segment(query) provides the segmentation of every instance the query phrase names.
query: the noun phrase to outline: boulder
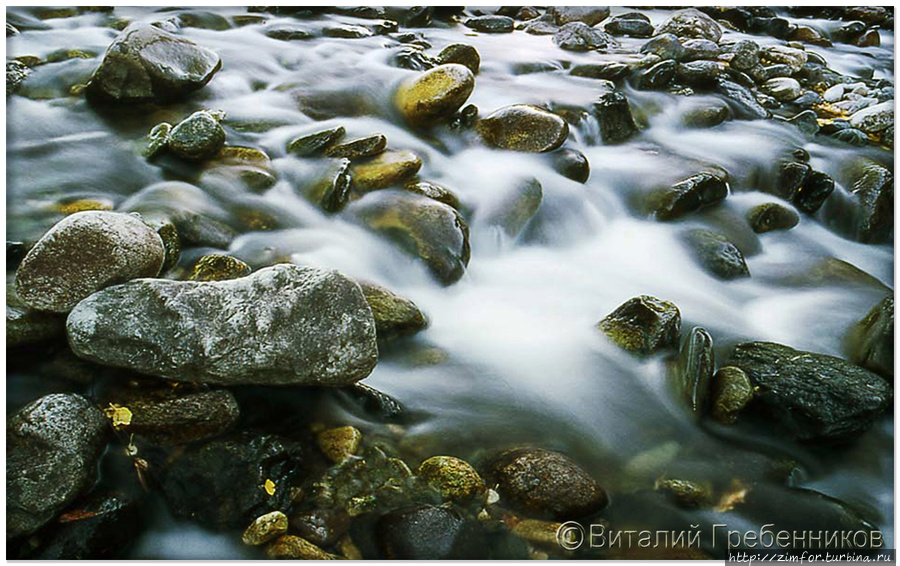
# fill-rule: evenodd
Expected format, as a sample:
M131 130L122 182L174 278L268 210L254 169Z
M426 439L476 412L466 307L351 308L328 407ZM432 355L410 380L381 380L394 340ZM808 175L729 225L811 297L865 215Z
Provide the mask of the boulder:
M720 40L723 32L720 25L709 16L694 8L687 8L676 12L656 28L655 35L670 33L679 37L705 39L716 42Z
M560 27L553 37L553 42L562 49L572 51L584 51L602 49L618 46L618 42L609 34L597 28L593 28L586 24L581 22L571 22Z
M374 320L359 285L337 272L281 263L240 279L215 282L176 281L143 279L109 288L82 301L70 314L66 325L71 348L81 358L169 379L219 384L302 385L343 386L367 377L377 361Z

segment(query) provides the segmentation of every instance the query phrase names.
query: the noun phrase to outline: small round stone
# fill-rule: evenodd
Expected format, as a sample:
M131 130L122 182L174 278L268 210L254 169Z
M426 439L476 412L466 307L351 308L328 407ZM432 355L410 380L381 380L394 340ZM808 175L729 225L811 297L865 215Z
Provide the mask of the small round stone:
M186 160L197 161L215 157L224 145L226 136L225 132L219 123L218 117L207 111L198 111L174 127L168 137L168 149L176 155Z
M355 454L359 448L362 438L362 434L357 428L350 426L346 426L324 430L317 435L317 442L319 447L326 456L335 463L339 463L349 458Z
M411 125L421 127L428 126L450 118L468 99L474 88L474 76L471 70L465 66L456 63L441 65L405 81L397 88L394 97L395 104L406 121Z
M244 532L242 538L243 544L250 546L259 546L287 532L288 528L288 518L282 511L274 511L259 517L252 522Z
M478 130L484 142L491 147L508 150L537 153L550 151L561 146L568 137L569 129L565 120L555 114L534 106L520 104L504 107L494 112L478 123Z
M416 473L433 488L441 492L442 497L446 500L459 501L468 501L485 493L485 483L472 466L460 459L448 456L434 456L422 462Z

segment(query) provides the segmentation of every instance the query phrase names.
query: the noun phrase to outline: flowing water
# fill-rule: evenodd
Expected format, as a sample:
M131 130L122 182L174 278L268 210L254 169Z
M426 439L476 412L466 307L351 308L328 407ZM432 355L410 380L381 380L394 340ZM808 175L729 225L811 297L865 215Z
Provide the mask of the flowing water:
M610 493L609 520L646 528L688 529L689 525L720 523L743 529L791 519L803 486L850 503L884 531L887 547L893 547L893 424L889 416L849 447L828 450L801 446L747 427L725 427L692 418L669 388L665 355L640 360L618 349L594 328L597 322L629 298L647 293L676 303L686 329L701 325L713 336L721 366L731 346L742 340L766 340L843 357L845 332L883 297L885 287L848 281L804 283L803 275L827 257L846 261L893 288L893 246L855 244L831 229L824 209L789 231L754 235L742 218L753 205L778 200L757 190L772 179L779 159L793 148L806 148L814 168L836 175L846 160L863 153L892 168L892 153L878 149L854 149L805 137L795 128L773 121L731 121L712 129L684 130L678 119L685 107L712 95L681 96L623 88L644 127L640 135L619 146L601 145L596 124L588 121L573 127L567 143L590 160L591 178L583 185L557 174L545 156L489 150L446 127L426 134L407 129L390 110L390 94L397 82L414 73L388 64L400 44L385 37L277 41L252 25L217 31L184 26L179 33L219 53L224 68L189 101L152 111L99 113L68 88L84 81L100 59L72 59L39 67L30 79L33 98L16 95L7 98L7 239L33 241L61 217L51 206L64 197L92 198L118 205L145 187L166 180L195 180L171 164L152 164L140 155L140 140L157 122L174 122L200 107L225 111L228 143L262 148L272 159L280 181L260 196L224 182L205 184L195 205L211 212L252 206L278 213L277 230L245 232L232 242L229 252L256 267L286 255L294 263L334 268L356 278L374 281L415 302L431 321L428 329L384 354L366 383L399 399L415 415L401 442L413 458L446 453L475 461L491 450L523 442L563 451L585 466ZM341 215L327 215L294 193L291 185L309 165L285 152L287 140L335 125L346 127L348 139L382 132L392 148L413 150L425 162L418 176L452 189L469 212L472 253L464 278L447 288L435 282L419 262ZM599 94L596 80L570 76L564 67L602 57L559 50L547 35L477 34L460 25L440 24L420 30L437 51L460 40L476 47L483 60L470 101L485 114L508 103L587 107ZM641 190L697 172L698 164L716 165L729 171L731 193L723 203L677 222L661 223L636 213L629 203ZM635 485L651 486L656 476L680 474L726 484L736 479L763 494L752 510L680 512L676 519L631 494ZM109 15L86 14L42 22L47 27L7 39L8 57L75 49L102 53L118 32L102 25ZM133 556L200 558L248 556L237 538L166 520L164 514L139 542ZM725 282L706 274L677 237L687 225L724 229L744 250L752 277ZM534 175L543 185L543 203L525 232L514 242L478 215L506 192L511 179ZM848 75L873 67L875 76L893 80L893 35L882 31L882 48L811 47L835 69ZM8 378L8 411L54 386L35 385L25 372ZM354 111L316 121L294 93L326 93L316 99ZM148 8L116 8L115 17L152 22L171 15ZM797 463L788 488L772 471L788 459ZM313 27L334 21L365 24L372 21L329 15L304 21ZM205 9L227 17L246 12L238 7ZM319 409L350 420L338 403ZM646 10L656 24L668 12ZM636 49L644 40L623 39L624 46ZM763 44L778 40L746 35ZM848 190L838 182L834 199Z

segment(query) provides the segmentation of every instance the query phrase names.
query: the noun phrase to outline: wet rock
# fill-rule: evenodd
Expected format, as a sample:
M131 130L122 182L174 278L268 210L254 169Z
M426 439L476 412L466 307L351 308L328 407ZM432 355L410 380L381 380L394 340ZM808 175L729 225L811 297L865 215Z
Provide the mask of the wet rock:
M415 45L409 45L401 47L393 56L392 64L398 67L416 71L424 71L432 68L440 64L438 60L422 51L422 48Z
M480 497L485 493L486 488L483 480L473 467L463 460L449 456L434 456L422 462L415 474L424 480L432 489L439 491L444 500L466 503Z
M811 166L805 162L787 162L782 165L776 184L776 194L787 200L792 200L797 193L807 182L812 171Z
M592 105L592 110L599 123L601 138L604 144L610 145L620 143L628 139L637 133L638 129L635 123L628 100L621 92L611 92L603 95Z
M357 139L329 147L325 151L326 157L356 159L376 155L384 151L388 142L384 135L378 134L376 135Z
M894 185L892 173L872 160L861 158L852 162L847 168L846 176L853 181L849 188L856 199L858 207L857 218L853 232L855 237L864 243L882 243L890 240L893 229L894 219L893 215L894 203L893 191Z
M334 560L340 558L327 552L313 544L299 537L292 535L285 535L278 538L266 548L266 556L270 559L305 560Z
M894 125L894 101L890 100L885 102L862 109L850 116L850 123L852 127L859 129L867 133L878 133Z
M729 239L719 233L704 229L696 229L686 232L683 236L684 240L693 254L698 263L708 272L718 278L728 280L751 276L742 253Z
M478 130L483 141L489 146L501 149L536 153L550 151L562 145L568 137L569 129L567 123L559 116L534 106L519 104L501 108L478 122Z
M563 454L540 449L519 448L506 451L493 458L486 466L485 477L487 485L496 487L503 504L536 518L550 518L563 521L575 519L593 514L605 507L608 501L606 491L585 471Z
M126 102L165 101L184 96L203 87L221 67L221 60L217 54L186 39L169 33L149 24L135 23L124 29L107 50L100 65L91 77L86 89L88 95L102 101Z
M240 415L239 407L232 393L226 390L194 391L161 387L151 389L137 388L115 391L108 396L110 404L127 409L128 423L113 421L115 428L157 445L174 445L210 439L223 433L235 425Z
M677 36L670 33L666 33L658 35L644 44L641 48L640 52L644 54L651 54L659 56L663 60L679 60L683 58L685 51L684 47L680 40Z
M349 159L323 160L314 179L305 185L294 188L306 199L320 207L327 212L337 212L343 209L348 201L351 190L351 163Z
M582 22L571 22L560 27L553 37L553 42L562 49L572 51L584 51L600 49L604 49L617 46L618 42L609 34L597 28L593 28Z
M649 355L661 349L677 347L681 336L681 318L679 310L673 303L646 295L641 295L625 302L600 322L598 326L615 344L626 350L644 355Z
M401 420L406 413L405 408L398 400L378 390L361 383L357 383L340 390L348 395L354 405L362 409L368 417L384 422Z
M613 81L624 77L630 69L626 64L614 62L595 63L574 65L569 73L574 76Z
M65 318L59 314L32 310L24 306L15 294L14 290L11 286L7 286L6 297L6 344L8 349L23 345L46 341L63 335L65 327Z
M422 127L431 125L449 118L466 102L474 88L474 75L467 67L457 64L442 65L404 81L397 89L394 96L394 102L402 115L410 125Z
M27 405L9 418L7 425L6 500L7 540L34 533L90 488L95 481L98 461L106 442L107 422L101 411L81 395L62 393L45 396Z
M782 45L771 45L762 50L760 57L761 61L766 65L773 64L781 64L788 65L793 73L798 72L807 61L808 55L804 50Z
M732 49L733 56L730 62L731 66L740 71L749 71L759 65L759 56L760 50L758 44L751 40L743 40L736 43Z
M339 463L355 455L359 448L362 438L362 434L357 428L350 426L343 426L324 430L318 433L316 437L317 443L320 449L326 456L330 460L335 463Z
M590 26L594 26L609 17L610 11L609 6L551 6L547 12L553 19L558 26L563 26L572 22L580 22Z
M374 317L377 337L379 341L388 341L400 337L412 335L426 328L427 321L423 314L413 302L397 295L380 286L362 282L360 284L367 302L371 308Z
M295 138L289 142L286 149L290 153L300 157L306 157L323 155L325 150L343 138L345 134L345 127L339 126Z
M350 518L348 514L341 510L318 509L311 511L306 511L294 514L290 519L290 529L312 544L325 547L333 546L348 531L350 524Z
M677 64L676 75L679 81L683 84L699 88L706 88L715 86L717 78L724 73L725 65L716 61L712 61L701 60Z
M260 516L275 511L285 511L291 504L291 487L300 480L303 469L302 451L297 443L277 436L246 432L241 434L189 447L174 460L165 471L162 480L162 490L170 511L175 518L188 519L213 527L242 528Z
M767 80L760 88L763 92L770 95L778 101L785 102L793 100L800 96L802 90L799 82L791 78L785 77L778 77Z
M6 271L15 270L24 258L29 248L28 248L24 242L6 240Z
M877 29L869 29L853 42L855 46L864 47L879 47L881 44L881 38Z
M692 8L676 11L665 21L656 28L656 35L670 33L679 37L705 39L718 42L722 35L722 30L717 22L699 10Z
M483 554L485 548L479 548L480 537L476 525L463 517L460 513L452 509L430 505L415 505L397 509L386 514L378 520L376 530L383 553L390 560L452 560L472 558Z
M480 66L480 56L477 50L470 45L458 43L454 43L446 47L439 53L437 58L440 64L459 64L465 66L474 74L478 73Z
M192 281L222 281L244 277L250 274L252 270L249 265L234 257L222 254L208 254L201 257L194 266L190 279Z
M694 326L685 338L681 346L681 352L673 370L676 388L689 409L696 415L701 416L706 412L709 402L709 390L715 368L715 355L712 338L705 329Z
M103 211L86 211L67 216L48 231L29 251L16 272L16 292L24 304L35 309L67 313L82 299L105 287L139 277L154 277L159 273L165 257L163 243L155 231L132 215Z
M190 282L144 279L106 289L81 302L68 317L67 328L71 348L80 357L106 365L125 368L170 379L220 384L305 385L344 386L369 375L377 360L374 319L358 285L337 272L280 263L240 279L217 282Z
M552 154L552 161L555 170L564 176L580 183L585 183L588 179L590 175L590 165L585 155L579 151L572 149L563 149Z
M664 88L671 83L675 76L677 71L677 63L673 60L663 60L640 72L633 76L632 81L635 87L642 90L656 90Z
M7 95L15 93L21 84L28 76L31 72L30 68L21 62L12 60L6 62L6 91Z
M609 33L617 36L621 35L639 38L647 38L653 35L654 29L648 17L642 14L635 12L617 15L605 24L604 29Z
M446 285L453 283L463 275L470 256L468 237L468 227L461 215L451 207L424 197L402 192L391 191L371 193L350 206L347 210L372 230L394 240L408 253L422 260L436 279Z
M543 196L542 186L536 178L528 178L514 182L501 196L479 212L479 221L483 220L486 225L499 227L510 239L515 239L525 228L531 219L537 212L541 204Z
M486 15L470 18L465 21L465 25L470 28L483 33L509 33L513 32L515 23L513 19L507 16Z
M807 110L799 113L785 122L797 126L800 131L809 136L815 135L819 130L817 116L813 110ZM800 95L802 96L794 101L797 104L804 95Z
M712 499L712 492L711 488L708 484L694 481L679 479L660 479L655 482L654 489L665 494L669 500L680 507L688 509L694 509L708 505Z
M360 39L375 36L375 31L361 25L343 24L341 25L328 26L322 29L323 37L349 39Z
M648 212L654 215L656 219L664 221L673 220L684 216L701 208L724 200L728 194L728 184L723 174L716 174L708 172L704 172L689 177L669 187L654 190L650 195L647 202Z
M854 363L887 378L892 381L894 374L894 296L890 294L872 308L869 312L851 331L849 336L850 358Z
M265 25L263 29L263 34L268 37L282 41L299 41L311 39L315 37L313 33L304 27L295 24L283 23Z
M725 103L719 102L711 102L698 107L694 108L687 111L682 115L681 120L682 125L693 128L710 128L718 125L729 119L731 115L730 109Z
M142 154L149 159L153 158L163 151L167 147L168 141L172 128L171 124L163 122L153 127L149 133L146 140L146 146Z
M712 404L711 417L722 424L732 424L737 420L738 414L753 400L754 392L752 384L744 371L737 367L727 366L717 370L712 383Z
M811 171L808 177L804 183L794 194L791 200L794 205L800 210L808 214L812 214L819 210L829 196L833 193L835 185L833 179L827 174L817 171Z
M282 511L273 511L272 512L259 516L247 527L242 536L242 543L249 546L258 546L266 543L286 533L288 529L288 518Z
M461 206L459 199L453 192L446 188L428 181L411 181L404 185L404 190L409 192L427 197L450 206L455 209L459 210Z
M798 224L800 219L798 214L792 210L786 207L776 203L765 203L752 208L747 214L747 219L754 232L759 233L764 233L779 230L788 230L794 227Z
M891 385L880 376L835 357L809 352L799 351L783 345L767 342L750 342L737 345L729 364L739 367L746 373L756 390L754 402L768 417L801 440L815 440L838 441L852 439L867 430L877 418L892 405Z
M214 157L224 146L226 135L224 130L219 123L221 116L207 111L198 111L187 118L174 127L168 137L167 146L172 153L184 159L192 161L200 161Z
M684 54L682 58L682 62L686 62L706 60L714 60L718 58L722 50L716 43L705 39L690 39L683 42L684 50Z
M350 168L350 186L353 191L359 193L365 193L390 187L400 183L414 176L422 166L422 161L414 152L406 150L387 151L370 159L352 164Z
M255 148L240 146L224 146L212 160L206 162L200 182L205 183L217 178L235 179L252 191L257 192L262 192L277 184L277 172L271 160L265 152Z
M551 14L546 14L530 21L523 26L523 30L527 33L534 35L553 35L559 30L559 26L555 22L555 20Z
M720 77L717 81L716 92L724 96L732 102L732 106L736 118L749 120L764 119L769 116L769 112L760 105L749 89L735 82Z

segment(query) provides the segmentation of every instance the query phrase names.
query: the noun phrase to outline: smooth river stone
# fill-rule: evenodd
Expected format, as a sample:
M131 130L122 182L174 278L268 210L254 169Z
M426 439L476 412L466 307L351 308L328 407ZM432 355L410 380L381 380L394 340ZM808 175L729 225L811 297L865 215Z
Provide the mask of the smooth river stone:
M345 386L367 377L377 362L376 329L371 311L358 284L337 272L282 263L237 280L202 282L141 279L106 289L79 303L68 317L67 328L70 345L78 356L92 361L170 379L227 385L294 385Z
M470 69L460 64L444 64L409 79L399 85L394 96L395 105L409 124L415 126L428 126L451 117L468 99L474 88L474 75Z
M567 138L569 131L568 124L559 116L534 106L520 104L500 108L479 122L478 130L484 142L491 147L516 151L537 153L550 151L561 146Z

